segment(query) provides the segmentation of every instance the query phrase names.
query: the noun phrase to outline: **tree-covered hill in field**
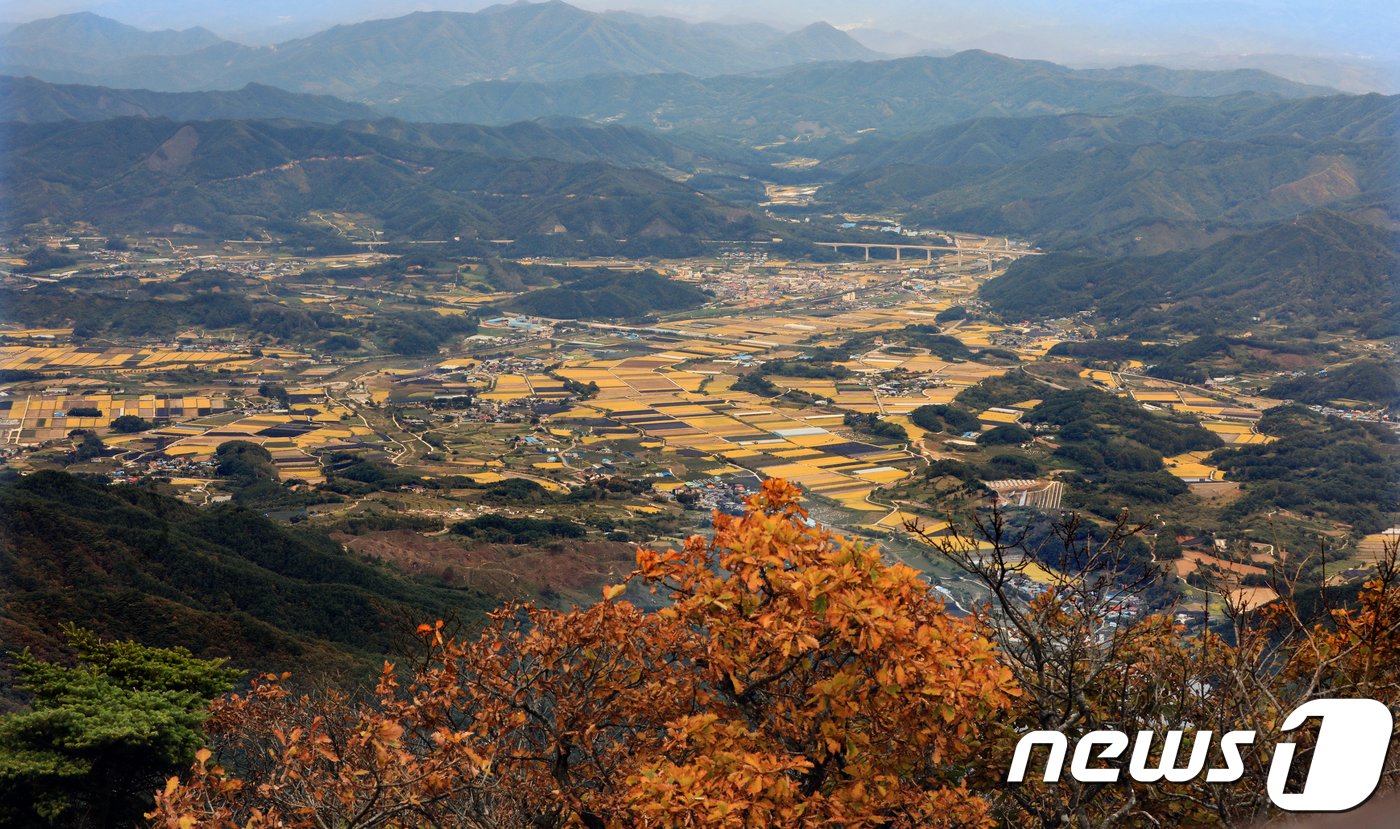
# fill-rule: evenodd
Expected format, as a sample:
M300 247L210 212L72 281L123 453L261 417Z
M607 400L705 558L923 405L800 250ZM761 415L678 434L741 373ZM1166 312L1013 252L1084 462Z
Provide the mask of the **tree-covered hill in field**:
M1245 495L1228 506L1223 517L1235 525L1275 510L1288 510L1349 524L1357 534L1375 533L1393 524L1400 501L1400 454L1396 434L1380 425L1346 420L1313 412L1297 404L1273 408L1257 422L1258 432L1278 438L1274 442L1217 450L1209 460L1225 470L1227 480L1242 482Z
M182 645L202 656L228 656L237 667L323 671L368 669L403 644L418 622L454 617L469 621L495 602L475 592L427 587L385 568L362 561L325 536L287 528L241 507L198 508L146 488L92 483L64 473L42 472L0 484L0 637L10 649L32 645L39 654L51 652L62 642L60 624L73 621L106 637L137 638L154 645Z
M512 300L509 306L512 310L558 319L607 319L640 317L655 311L677 311L696 307L710 298L705 292L689 284L668 279L655 271L648 270L637 273L617 272L604 269L592 269L571 276L559 286L528 292Z
M102 278L75 276L58 283L41 284L25 289L0 285L0 321L27 326L71 326L76 339L103 338L125 341L140 338L172 338L192 325L204 330L236 332L270 342L344 353L366 348L407 355L430 354L458 337L474 334L478 324L475 315L442 315L426 309L385 310L370 317L351 319L323 308L289 306L267 291L267 284L255 278L216 269L196 269L168 283L143 283L134 277ZM363 278L390 284L402 274L392 264L369 269ZM342 278L353 278L353 272L340 271Z
M1326 405L1336 401L1353 401L1400 409L1400 370L1393 364L1377 359L1362 359L1344 366L1281 380L1270 386L1265 392L1268 396L1293 400L1307 404Z

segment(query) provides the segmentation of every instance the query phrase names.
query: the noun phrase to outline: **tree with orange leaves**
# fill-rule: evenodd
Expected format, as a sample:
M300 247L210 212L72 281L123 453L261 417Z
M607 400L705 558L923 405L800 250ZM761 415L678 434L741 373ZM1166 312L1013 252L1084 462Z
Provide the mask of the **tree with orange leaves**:
M371 701L352 703L347 697L294 698L273 678L216 705L209 726L213 748L184 780L170 780L151 818L163 827L565 827L974 826L988 824L988 804L966 787L985 727L1010 705L1017 688L979 625L950 617L915 570L886 562L877 550L816 527L799 504L795 486L768 480L741 517L716 516L713 538L691 537L680 551L641 551L630 583L607 588L601 603L564 613L515 604L493 613L479 638L463 642L444 635L441 626L423 626L429 656L404 679L388 664ZM670 602L662 611L646 613L622 599L629 586L663 593Z
M811 525L792 484L769 480L743 517L717 516L713 540L692 537L681 551L639 551L639 575L646 584L668 591L672 604L659 613L699 632L691 660L711 699L703 712L675 725L661 755L639 765L632 798L639 814L664 826L902 826L975 825L983 819L984 802L961 787L984 723L1008 705L1014 692L1010 672L998 663L995 648L976 626L949 616L917 572L903 565L887 566L878 550Z

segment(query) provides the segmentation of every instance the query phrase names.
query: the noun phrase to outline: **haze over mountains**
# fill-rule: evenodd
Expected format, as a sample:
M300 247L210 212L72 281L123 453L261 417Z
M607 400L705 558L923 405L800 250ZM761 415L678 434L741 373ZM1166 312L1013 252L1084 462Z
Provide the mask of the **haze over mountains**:
M890 60L837 60L840 49L817 49L827 60L750 74L713 74L718 62L692 73L651 68L551 81L499 80L470 82L471 72L449 76L423 69L418 50L388 45L395 37L380 31L354 47L373 53L363 64L304 48L294 60L297 67L279 88L305 93L328 84L307 79L329 76L343 99L371 106L374 112L407 120L496 124L561 115L673 131L693 131L763 143L815 139L873 129L906 131L978 117L1081 112L1118 113L1147 111L1165 106L1174 98L1254 93L1293 99L1331 92L1251 70L1208 72L1139 67L1105 70L1075 70L1042 61L1026 61L975 51L944 57L918 57ZM113 85L139 87L129 68L103 72L102 89L52 88L31 82L10 82L3 93L7 120L89 119L136 113L180 117L291 117L330 122L346 117L365 117L368 111L322 99L278 97L263 74L254 79L224 71L222 79L199 81L201 66L225 45L185 55L142 58L168 64L150 88L238 89L238 96L212 96L202 105L194 98L112 89ZM621 44L594 62L615 67L637 58L629 44ZM74 60L61 69L12 68L54 82L73 75ZM539 17L577 12L554 3L529 7ZM455 28L451 36L462 54L478 42ZM523 75L565 70L560 62L527 68ZM381 22L393 29L420 18ZM341 65L347 60L358 66L353 72ZM412 86L389 78L413 78Z
M238 88L252 81L294 90L384 100L406 90L447 87L487 79L555 80L605 73L680 72L702 76L770 68L815 60L855 60L875 58L878 54L828 25L817 23L788 35L775 30L688 24L676 19L623 13L594 14L557 1L494 7L475 13L419 12L396 18L341 26L272 47L251 47L214 38L205 30L149 33L92 14L77 14L21 25L0 39L5 74L31 74L44 79L171 91Z
M632 13L594 13L553 0L461 12L427 12L340 26L269 48L220 40L205 29L147 32L86 13L17 26L1 40L9 70L36 76L0 78L0 119L6 121L7 227L84 219L130 230L181 227L219 234L256 235L306 224L307 211L336 210L370 215L391 238L555 238L604 240L807 237L806 228L775 226L765 182L805 183L817 189L811 209L899 215L916 224L1028 238L1043 246L1098 256L1147 256L1220 244L1318 210L1383 227L1400 220L1394 178L1400 99L1375 95L1348 96L1253 69L1203 70L1141 65L1083 70L978 51L889 59L823 22L789 32L756 23L693 23ZM778 210L780 222L813 215Z
M1179 70L1147 65L1085 70L979 52L887 60L823 23L788 34L759 25L699 24L627 13L592 13L557 1L494 7L475 13L432 12L338 27L268 49L221 41L205 29L146 32L86 13L21 25L3 37L7 62L46 78L101 76L104 86L53 83L32 77L0 79L0 118L10 122L103 121L117 116L169 120L11 130L8 151L16 190L11 223L87 215L118 219L137 201L161 206L160 221L244 233L311 207L366 210L385 219L389 231L490 237L557 231L622 235L684 233L690 219L647 222L636 210L655 198L712 231L758 204L762 178L804 179L822 185L818 203L870 211L901 211L934 224L1025 236L1051 246L1144 253L1210 244L1233 233L1323 207L1392 218L1396 98L1349 97L1254 70ZM633 216L580 217L578 205L602 206L598 198L557 206L521 166L549 160L565 185L557 197L577 198L578 164L605 164L582 179L630 194ZM503 174L513 183L502 191L546 199L525 211L487 204L471 194ZM56 177L56 149L91 154L90 162ZM770 164L806 154L821 162L805 174ZM267 119L344 125L334 130L257 124ZM509 129L424 127L410 122L480 124ZM746 203L741 208L706 202L697 190ZM427 220L425 204L454 213L449 221ZM602 131L558 118L615 125ZM110 88L121 83L186 92ZM476 159L477 168L464 178L462 160ZM375 201L377 193L414 194ZM375 183L355 191L360 175Z
M1133 112L1162 107L1173 94L1140 79L1144 73L1134 70L1085 73L1041 61L1025 61L973 50L944 58L919 57L867 62L826 62L769 73L701 78L682 75L611 76L546 83L503 81L476 83L439 92L404 96L381 106L395 116L418 120L462 120L499 124L551 114L610 120L658 129L695 130L762 142L819 138L832 133L852 134L860 130L908 130L988 115L1033 115L1062 112ZM1155 77L1169 80L1172 87L1197 96L1255 91L1295 98L1321 91L1261 73L1161 73Z
M620 6L636 12L680 17L693 21L722 21L735 39L765 39L824 19L873 50L899 55L944 54L975 48L1081 66L1125 65L1144 62L1187 68L1255 68L1353 92L1400 91L1400 72L1392 48L1400 35L1400 17L1393 3L1359 0L1343 4L1314 0L1250 0L1202 5L1185 0L1135 0L1052 2L1045 0L994 0L977 4L900 0L872 0L858 4L837 0L768 0L760 4L735 0L707 0L700 4L679 4L672 0L633 0L626 4L611 4L606 0L574 0L591 11ZM400 16L429 7L411 0L251 0L238 4L164 0L104 0L100 5L73 0L13 0L3 15L11 24L86 9L147 29L207 27L229 39L252 45L270 45L313 35L335 25ZM478 11L492 0L443 0L430 7L446 11Z

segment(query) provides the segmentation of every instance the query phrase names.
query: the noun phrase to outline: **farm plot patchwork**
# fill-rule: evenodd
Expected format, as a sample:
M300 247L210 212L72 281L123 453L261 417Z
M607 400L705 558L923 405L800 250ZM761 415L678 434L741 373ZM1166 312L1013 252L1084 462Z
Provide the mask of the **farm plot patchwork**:
M343 419L352 412L333 400L325 399L317 402L294 404L290 412L248 415L227 423L207 424L196 422L165 427L145 434L148 439L160 442L159 452L172 457L212 457L220 444L235 440L257 443L270 452L283 479L298 478L313 484L324 479L315 452L359 448L376 433L366 426Z
M172 348L61 346L0 346L0 370L31 371L75 371L137 373L197 367L248 368L257 360L246 353L224 351L196 351ZM289 352L268 355L284 359L306 356Z
M60 394L56 395L34 395L0 400L0 445L30 445L63 438L75 429L103 430L115 419L122 416L135 416L149 421L207 416L232 409L232 405L226 397L172 394ZM101 412L97 417L85 414L69 415L74 411L83 412L93 410Z

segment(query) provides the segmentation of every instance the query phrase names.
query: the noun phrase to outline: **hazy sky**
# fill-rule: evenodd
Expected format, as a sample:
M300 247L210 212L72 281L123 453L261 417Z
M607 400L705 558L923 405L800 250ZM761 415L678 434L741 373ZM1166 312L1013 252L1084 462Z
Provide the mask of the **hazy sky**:
M693 20L757 20L789 29L821 19L843 28L860 27L887 31L890 49L941 48L985 48L1017 56L1086 62L1129 55L1293 53L1400 62L1400 2L1393 0L1240 0L1233 2L1181 0L858 0L576 0L574 4L593 10L623 9L667 14ZM85 9L145 28L181 28L202 24L223 36L247 42L272 42L304 35L336 23L394 16L416 10L439 9L471 11L491 4L480 0L101 0L0 0L0 19L10 23Z

